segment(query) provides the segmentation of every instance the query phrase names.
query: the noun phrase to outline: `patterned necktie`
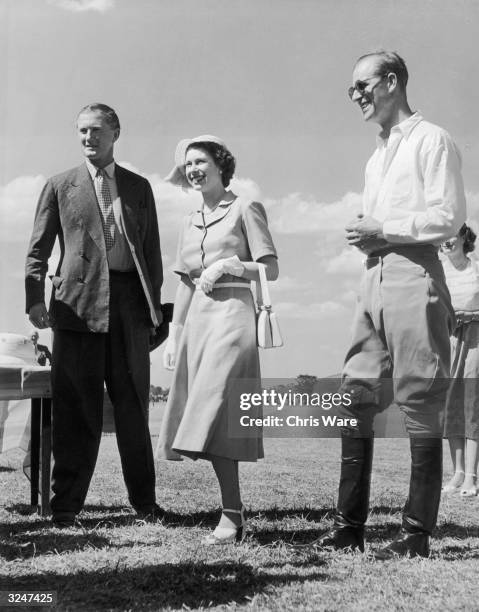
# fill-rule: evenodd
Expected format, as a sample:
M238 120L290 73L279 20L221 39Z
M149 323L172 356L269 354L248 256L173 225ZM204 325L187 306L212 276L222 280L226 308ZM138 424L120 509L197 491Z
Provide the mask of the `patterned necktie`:
M115 222L111 194L107 179L106 179L104 170L98 168L95 180L95 189L102 216L102 221L106 250L108 251L113 247L115 240Z

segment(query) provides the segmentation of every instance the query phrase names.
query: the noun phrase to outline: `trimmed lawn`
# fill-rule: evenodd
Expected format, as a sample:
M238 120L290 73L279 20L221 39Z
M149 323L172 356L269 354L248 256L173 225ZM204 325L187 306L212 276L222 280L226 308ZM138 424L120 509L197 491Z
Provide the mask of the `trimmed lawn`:
M219 495L211 466L205 461L160 462L157 472L157 501L167 510L165 520L154 524L138 524L127 502L114 435L106 434L102 440L100 455L84 511L80 516L82 526L64 530L54 529L28 507L29 485L19 468L20 456L14 453L0 458L0 484L3 495L0 510L2 567L0 573L0 590L57 590L59 610L172 610L176 609L327 610L473 610L479 608L479 498L463 500L456 495L443 497L430 560L408 559L383 563L373 560L370 554L319 553L287 547L287 542L307 543L330 526L339 475L339 439L265 439L266 460L241 466L243 498L249 511L248 536L242 544L206 548L201 541L219 518ZM407 439L379 439L376 443L369 526L367 536L369 552L391 538L397 529L408 486L409 452ZM152 433L157 432L160 409L152 408ZM446 473L451 469L445 446Z

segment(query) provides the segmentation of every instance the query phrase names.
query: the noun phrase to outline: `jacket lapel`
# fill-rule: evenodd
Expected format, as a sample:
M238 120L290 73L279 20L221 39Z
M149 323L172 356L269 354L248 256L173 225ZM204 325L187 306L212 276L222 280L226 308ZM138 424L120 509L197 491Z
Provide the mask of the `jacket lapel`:
M73 206L73 212L81 222L83 226L100 249L105 248L102 224L96 196L92 179L85 163L78 167L77 172L71 182L68 194Z
M119 197L121 204L121 215L125 228L126 234L130 241L134 240L138 218L136 208L138 205L138 194L137 185L140 179L135 179L134 175L126 172L121 166L115 165L115 175Z

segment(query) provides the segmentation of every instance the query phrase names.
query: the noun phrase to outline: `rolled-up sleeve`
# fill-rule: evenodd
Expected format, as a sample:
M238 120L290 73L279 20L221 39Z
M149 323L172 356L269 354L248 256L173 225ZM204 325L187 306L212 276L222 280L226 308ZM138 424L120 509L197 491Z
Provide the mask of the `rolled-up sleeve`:
M243 230L247 238L249 249L253 260L257 261L263 257L268 256L273 256L277 257L277 252L270 232L268 227L266 211L261 203L257 202L245 202L242 207L242 222Z

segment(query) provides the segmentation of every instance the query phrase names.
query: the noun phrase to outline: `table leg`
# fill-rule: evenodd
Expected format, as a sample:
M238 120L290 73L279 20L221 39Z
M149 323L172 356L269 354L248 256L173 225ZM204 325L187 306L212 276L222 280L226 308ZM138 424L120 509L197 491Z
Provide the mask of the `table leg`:
M39 398L32 398L31 403L31 443L30 447L31 459L30 472L31 506L38 506L39 484L40 445L41 404L42 400Z
M50 491L51 469L51 437L52 433L51 426L52 415L51 408L51 399L47 398L42 398L41 403L41 508L40 510L42 517L50 513Z

